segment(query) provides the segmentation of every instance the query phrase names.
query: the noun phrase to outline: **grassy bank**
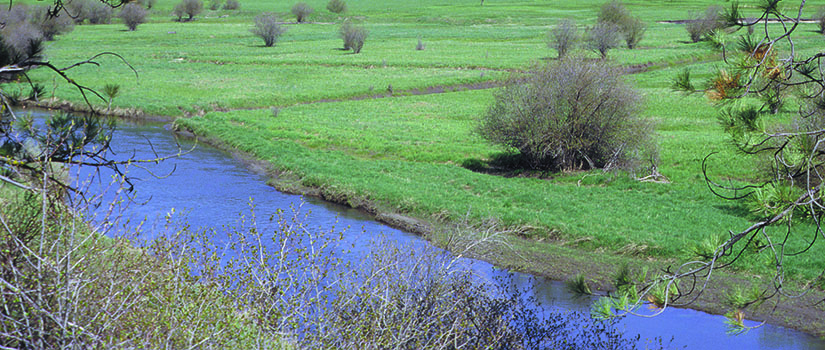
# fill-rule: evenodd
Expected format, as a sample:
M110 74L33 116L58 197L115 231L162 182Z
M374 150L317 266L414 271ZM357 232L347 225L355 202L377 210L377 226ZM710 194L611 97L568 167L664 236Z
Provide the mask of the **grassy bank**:
M507 151L485 143L474 132L475 121L493 101L492 90L454 91L445 88L500 81L513 72L557 56L545 43L546 31L563 17L575 18L582 28L593 24L601 1L554 3L523 1L460 1L445 5L438 1L392 2L348 1L349 12L371 32L362 52L356 55L341 50L337 32L341 18L324 10L325 1L308 2L317 10L310 24L286 24L288 30L275 47L267 48L249 32L253 17L263 11L277 11L287 20L290 5L247 0L240 11L207 11L192 23L171 22L172 1L159 0L151 21L134 32L123 31L121 24L80 26L51 44L46 54L60 67L105 50L119 53L138 71L138 78L114 57L101 58L102 66L81 66L72 74L94 89L117 80L123 93L113 101L113 107L139 109L146 114L180 117L175 124L215 143L265 161L279 177L274 183L284 190L314 189L325 198L379 213L402 214L438 225L468 217L476 223L492 219L520 233L513 237L517 254L488 254L495 262L561 278L577 272L592 271L603 280L605 274L575 256L603 257L605 266L614 265L614 259L661 266L694 258L696 246L742 229L756 219L743 203L724 200L709 192L700 166L710 153L708 176L724 181L755 182L763 175L754 161L734 151L718 123L716 108L701 95L685 96L670 89L672 76L687 66L702 80L722 65L720 55L707 43L688 44L684 25L656 22L683 18L714 3L709 1L628 2L628 7L649 26L638 50L614 49L609 55L615 65L650 68L627 77L645 97L644 117L655 122L660 153L659 170L671 183L640 183L627 174L607 174L599 172L550 174L540 177L525 173L491 174L472 171L472 167ZM819 242L811 253L789 259L785 264L788 279L803 283L815 279L821 269ZM33 72L32 77L63 102L82 103L75 90L44 72ZM753 252L738 267L743 276L772 274L769 256ZM811 32L816 24L803 24L805 30L798 31L797 50L803 54L820 48L822 36ZM571 262L563 274L516 257L529 255L528 261L554 261L555 257ZM791 102L773 123L788 123L796 109ZM805 331L822 334L825 326L811 323ZM807 242L802 238L789 242L789 249L804 247ZM431 89L446 92L412 96L412 92ZM426 50L414 50L419 37L426 45ZM581 52L585 57L596 58L595 52ZM805 8L812 15L817 3Z

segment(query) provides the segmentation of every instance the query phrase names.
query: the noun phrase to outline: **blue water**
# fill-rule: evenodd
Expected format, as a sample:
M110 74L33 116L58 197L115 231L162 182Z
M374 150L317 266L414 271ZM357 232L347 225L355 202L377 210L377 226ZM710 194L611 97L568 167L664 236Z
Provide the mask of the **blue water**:
M383 235L389 239L404 244L428 244L415 235L391 228L358 211L311 198L281 193L266 184L267 179L263 174L252 171L248 165L226 152L204 145L198 145L193 151L180 157L158 164L147 165L147 169L157 175L172 174L159 180L143 169L132 169L130 174L135 180L136 201L146 204L132 204L124 214L135 222L148 218L144 227L161 226L165 215L173 211L177 213L185 212L187 221L194 227L217 228L236 225L239 215L249 212L250 201L254 202L259 217L264 217L280 209L289 210L290 206L302 206L302 211L309 212L309 225L326 231L333 226L339 229L348 227L345 240L355 243L357 253L359 247L367 250L372 238ZM738 336L727 335L723 317L687 309L671 308L655 318L627 317L619 325L630 334L640 334L644 340L661 337L666 341L674 337L670 348L709 349L825 349L825 342L802 333L780 327L767 325ZM113 149L117 151L117 157L151 158L156 155L148 151L148 139L159 155L173 154L178 150L177 141L186 150L194 144L191 140L178 139L160 124L135 125L121 122L113 140ZM509 275L518 287L530 290L544 308L588 311L592 299L570 294L562 283L495 269L488 263L473 260L472 265L480 275L491 277ZM145 228L143 238L150 239L154 231Z

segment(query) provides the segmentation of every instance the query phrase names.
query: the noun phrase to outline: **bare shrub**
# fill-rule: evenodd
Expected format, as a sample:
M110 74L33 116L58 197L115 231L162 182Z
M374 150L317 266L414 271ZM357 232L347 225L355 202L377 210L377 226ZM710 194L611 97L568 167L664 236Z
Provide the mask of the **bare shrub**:
M505 87L496 94L494 103L480 120L476 132L489 141L518 151L527 167L556 170L567 170L601 168L609 169L623 167L630 168L656 152L651 141L652 127L638 117L641 99L638 93L623 82L621 78L622 68L612 66L602 61L589 61L576 57L566 57L545 66L535 67L529 74L512 76Z
M266 47L270 47L277 43L278 38L287 30L281 26L279 18L274 13L262 13L254 18L255 26L251 31L253 34L263 39Z
M327 4L326 6L327 10L333 13L340 14L341 14L347 11L347 6L345 1L343 0L330 0Z
M602 58L606 58L608 51L618 46L619 38L618 28L615 24L604 22L598 22L595 26L591 27L587 34L586 47L591 50L599 53Z
M85 21L86 17L85 16L87 12L86 7L90 5L92 0L71 0L64 2L64 7L69 16L73 18L76 24L80 24Z
M2 35L2 40L7 46L13 50L13 54L23 54L32 50L30 49L40 47L43 39L42 33L38 27L28 22L20 22L12 25L8 25L0 31Z
M140 5L144 7L148 10L152 9L155 4L157 0L136 0Z
M84 17L88 20L90 24L107 24L111 23L111 19L113 14L113 11L111 7L101 2L97 1L91 1L88 6L84 8L85 12Z
M240 9L240 4L238 0L226 0L226 1L223 6L223 9L226 10L236 10Z
M628 49L632 49L636 47L643 37L646 30L646 26L642 20L633 16L623 3L618 0L612 0L602 5L598 18L598 22L602 22L614 24L620 31L622 37L625 41Z
M11 9L7 10L4 9L0 10L0 22L4 24L6 27L15 25L23 23L31 22L32 17L30 8L25 5L15 4Z
M147 12L140 4L132 2L127 4L123 6L118 16L123 22L127 27L129 31L134 31L141 24L145 22L146 18Z
M565 56L569 50L573 49L579 40L579 36L575 21L568 19L564 19L551 30L548 34L548 39L547 43L548 47L556 49L558 53L558 57L560 58Z
M724 16L724 8L717 6L709 6L703 14L694 16L695 18L686 23L686 29L689 35L691 42L695 43L703 40L707 40L713 32L717 31L726 27Z
M64 11L62 11L55 16L51 15L49 7L40 6L33 9L30 21L34 24L39 26L41 32L45 40L50 41L54 40L57 35L69 32L74 29L74 20Z
M291 13L295 16L297 23L303 23L310 14L315 10L311 7L305 3L301 2L302 3L296 3L291 9Z
M352 50L352 52L356 54L360 52L368 35L368 31L364 28L359 26L354 26L351 22L347 20L342 25L339 30L339 33L343 40L344 46L344 50Z
M191 21L196 15L200 14L203 10L203 2L200 0L183 0L175 6L174 12L180 21L183 15L188 16L186 21Z

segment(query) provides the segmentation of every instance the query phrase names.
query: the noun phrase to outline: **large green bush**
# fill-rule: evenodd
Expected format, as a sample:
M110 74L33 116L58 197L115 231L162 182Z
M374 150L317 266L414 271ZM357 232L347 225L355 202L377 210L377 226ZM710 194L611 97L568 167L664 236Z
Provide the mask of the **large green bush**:
M632 167L649 155L653 155L654 148L651 141L652 127L637 116L641 106L641 96L621 80L621 68L612 66L602 61L595 61L574 57L568 57L536 68L529 73L512 77L506 86L496 94L494 103L480 120L477 130L481 136L489 141L518 151L523 158L525 166L542 169L565 170Z

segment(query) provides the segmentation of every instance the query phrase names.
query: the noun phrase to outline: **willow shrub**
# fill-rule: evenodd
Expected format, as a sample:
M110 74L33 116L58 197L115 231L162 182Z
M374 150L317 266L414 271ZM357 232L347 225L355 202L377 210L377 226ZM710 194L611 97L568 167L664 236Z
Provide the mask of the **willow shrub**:
M535 169L564 170L629 168L638 165L646 158L655 159L655 148L651 138L653 128L649 123L638 117L642 101L638 92L622 81L623 70L600 60L589 60L578 57L568 57L548 64L535 67L527 74L518 74L511 77L505 87L495 94L495 101L478 123L477 132L491 143L501 145L519 152L525 166Z

